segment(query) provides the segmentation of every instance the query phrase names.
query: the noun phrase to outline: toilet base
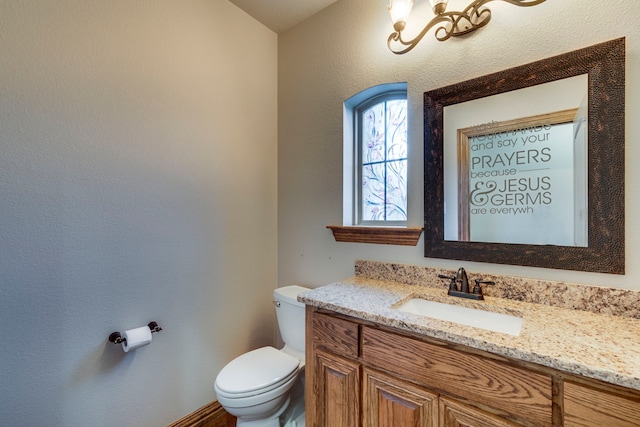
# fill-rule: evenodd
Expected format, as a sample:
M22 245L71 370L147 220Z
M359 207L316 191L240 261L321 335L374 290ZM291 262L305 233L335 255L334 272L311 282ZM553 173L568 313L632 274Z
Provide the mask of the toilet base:
M291 390L286 400L280 408L272 415L266 419L252 420L237 420L236 427L305 427L305 397L304 393L305 387L305 378L304 371L302 371Z
M281 427L280 416L286 411L289 406L290 402L290 396L288 396L285 401L279 409L275 413L268 417L263 419L259 419L245 420L238 418L237 420L236 427Z
M304 399L300 399L296 400L292 400L292 401L286 413L282 415L280 420L282 427L305 427L305 412Z

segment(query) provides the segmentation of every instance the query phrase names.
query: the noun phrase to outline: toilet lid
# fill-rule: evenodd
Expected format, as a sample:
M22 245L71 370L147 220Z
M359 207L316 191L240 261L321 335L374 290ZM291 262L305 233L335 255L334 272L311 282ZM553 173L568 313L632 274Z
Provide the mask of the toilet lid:
M225 366L216 378L216 384L218 388L226 393L233 394L237 394L249 392L266 388L287 378L299 367L300 360L294 357L272 347L263 347L244 354L238 357Z

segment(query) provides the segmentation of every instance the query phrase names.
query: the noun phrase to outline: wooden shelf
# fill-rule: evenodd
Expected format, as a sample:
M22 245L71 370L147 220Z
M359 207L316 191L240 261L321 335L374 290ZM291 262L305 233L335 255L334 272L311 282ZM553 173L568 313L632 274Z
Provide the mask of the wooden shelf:
M372 227L350 226L341 226L331 225L326 227L332 230L334 237L337 242L345 242L368 243L397 245L416 246L422 232L424 228L418 227Z

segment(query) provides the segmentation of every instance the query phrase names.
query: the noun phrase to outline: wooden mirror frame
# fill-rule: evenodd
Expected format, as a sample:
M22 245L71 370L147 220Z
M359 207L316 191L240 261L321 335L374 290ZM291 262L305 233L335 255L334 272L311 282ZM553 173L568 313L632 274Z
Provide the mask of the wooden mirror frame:
M624 205L625 71L625 38L620 38L582 49L434 90L424 93L424 173L425 257L473 261L616 274L624 274L625 264ZM588 73L588 247L449 241L444 239L444 190L443 111L446 106L533 86Z

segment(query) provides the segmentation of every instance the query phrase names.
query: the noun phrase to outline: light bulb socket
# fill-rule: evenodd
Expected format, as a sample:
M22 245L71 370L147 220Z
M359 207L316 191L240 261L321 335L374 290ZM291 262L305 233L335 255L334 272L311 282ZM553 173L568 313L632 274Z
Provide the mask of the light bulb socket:
M432 7L433 12L437 15L439 15L445 12L446 10L448 0L430 0Z
M442 3L437 3L433 8L433 12L437 15L439 15L445 12L446 8L446 4Z
M404 30L406 26L406 22L404 21L398 21L393 24L393 26L395 31L399 33L403 31Z

